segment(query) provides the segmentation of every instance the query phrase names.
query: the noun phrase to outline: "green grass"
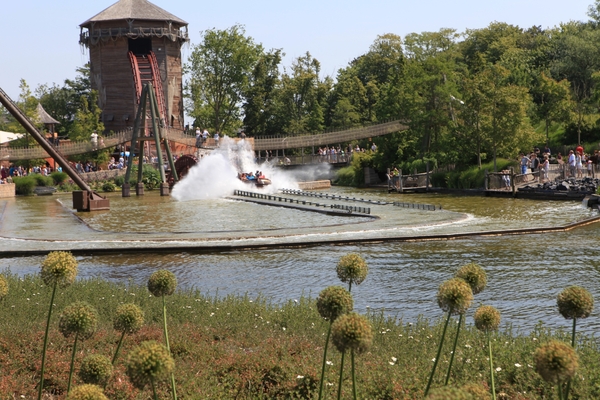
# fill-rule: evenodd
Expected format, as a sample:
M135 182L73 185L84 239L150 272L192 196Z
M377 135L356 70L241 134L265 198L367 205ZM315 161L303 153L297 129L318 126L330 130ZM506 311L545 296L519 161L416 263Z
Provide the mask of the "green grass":
M181 399L229 399L316 398L324 339L329 324L318 315L313 299L305 298L278 304L261 297L231 296L220 298L206 296L196 291L178 291L167 299L169 331L172 351L175 359L178 394ZM145 286L110 283L100 279L77 281L74 285L58 291L51 326L45 378L45 391L60 398L65 393L72 340L63 338L57 328L59 314L65 306L80 300L90 303L99 312L99 330L92 338L80 343L76 357L76 372L86 354L97 353L112 357L120 335L112 327L112 315L119 304L132 302L140 306L146 314L146 326L139 332L125 338L114 376L105 391L110 399L148 399L151 390L139 391L130 384L124 372L128 351L143 340L163 341L161 300L150 295ZM376 313L368 314L374 331L374 341L370 350L356 357L359 397L365 399L413 399L422 398L441 332L441 312L409 323ZM7 274L10 292L0 303L0 399L31 398L36 394L45 319L51 292L37 276L18 277ZM494 365L502 369L495 373L497 391L512 399L554 399L557 391L539 377L533 367L533 353L538 346L554 337L569 343L569 333L552 332L540 325L527 335L516 334L509 328L493 335ZM484 335L468 325L461 333L451 379L453 385L472 383L487 388L489 377ZM572 398L588 399L600 398L600 353L596 339L581 336L579 342L580 368L572 388ZM330 345L325 389L327 398L336 398L340 356ZM432 388L442 386L455 329L450 329ZM350 398L350 368L345 371L343 398ZM160 399L169 398L169 382L159 384Z

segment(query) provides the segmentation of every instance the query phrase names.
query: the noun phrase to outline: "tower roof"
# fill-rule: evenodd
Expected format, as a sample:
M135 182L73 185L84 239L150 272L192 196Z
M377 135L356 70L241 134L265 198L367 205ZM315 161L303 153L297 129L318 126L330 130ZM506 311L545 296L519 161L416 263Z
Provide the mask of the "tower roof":
M179 18L146 0L120 0L79 25L84 27L94 22L118 20L153 20L174 22L183 25L187 25L187 22Z
M60 124L60 122L53 118L48 114L40 103L38 103L36 110L39 121L44 124Z

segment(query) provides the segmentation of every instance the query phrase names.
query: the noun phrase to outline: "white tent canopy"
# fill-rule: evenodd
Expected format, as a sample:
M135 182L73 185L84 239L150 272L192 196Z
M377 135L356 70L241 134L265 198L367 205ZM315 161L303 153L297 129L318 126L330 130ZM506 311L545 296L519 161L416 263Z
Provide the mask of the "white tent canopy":
M0 144L1 144L20 138L26 134L23 133L14 133L12 132L0 131Z

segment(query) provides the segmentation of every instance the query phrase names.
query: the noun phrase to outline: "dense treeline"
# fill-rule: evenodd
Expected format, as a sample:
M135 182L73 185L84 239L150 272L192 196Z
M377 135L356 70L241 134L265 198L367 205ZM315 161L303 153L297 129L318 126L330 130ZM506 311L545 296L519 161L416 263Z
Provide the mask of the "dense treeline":
M368 124L390 119L404 119L410 123L410 131L373 139L380 149L371 162L382 169L390 165L428 159L440 165L480 164L501 157L515 157L519 151L549 143L551 147L597 141L600 137L598 117L600 54L600 1L589 8L590 21L584 22L572 21L550 29L535 26L525 29L496 21L487 27L460 33L452 29L410 34L403 38L392 33L379 35L366 52L338 71L336 77L322 77L319 62L308 53L296 59L290 67L281 67L282 49L266 50L245 34L243 26L237 25L225 30L204 31L201 43L193 47L187 70L188 114L195 119L195 125L231 134L243 127L249 135L294 135Z
M291 66L282 66L283 49L266 49L247 35L243 26L237 25L224 30L212 29L203 32L200 43L193 46L185 67L184 89L186 98L186 111L195 126L234 136L243 127L248 135L257 136L305 134L375 123L391 119L403 119L410 125L411 130L373 139L379 150L367 161L381 171L393 164L413 168L429 160L438 165L480 165L500 157L513 158L521 151L548 144L555 151L564 145L590 144L586 150L591 151L600 138L599 112L600 90L600 0L589 7L589 21L571 21L549 29L534 26L526 29L500 22L491 23L488 27L460 32L445 28L435 32L412 33L403 38L393 33L379 35L366 52L338 71L336 77L322 76L319 62L309 52L293 61ZM95 105L95 94L90 88L87 68L81 68L78 79L65 81L64 87L42 85L32 94L23 80L20 103L30 110L38 99L49 113L60 121L59 134L75 139L86 137L89 131L102 128L97 121L100 112ZM0 130L13 130L14 120L0 117ZM361 146L369 149L372 145L366 141Z

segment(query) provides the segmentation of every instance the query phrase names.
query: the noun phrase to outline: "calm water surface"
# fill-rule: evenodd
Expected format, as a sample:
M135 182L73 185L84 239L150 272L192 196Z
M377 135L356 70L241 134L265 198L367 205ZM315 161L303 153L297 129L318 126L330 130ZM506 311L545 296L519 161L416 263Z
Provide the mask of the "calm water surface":
M600 225L596 224L567 232L401 243L387 242L338 246L326 244L305 249L282 249L204 254L182 252L177 254L117 255L78 257L81 278L98 276L113 281L128 281L143 284L152 272L166 267L175 273L182 287L194 288L211 295L264 295L276 301L284 301L306 295L314 297L326 286L340 283L334 271L340 256L356 251L367 260L370 269L367 280L353 289L357 310L364 312L368 307L403 318L405 322L416 320L420 314L434 319L443 316L434 300L439 284L453 275L457 268L469 262L480 263L488 273L488 287L475 298L475 305L483 303L495 306L502 312L503 321L526 333L540 320L552 327L570 326L556 311L556 295L568 285L577 284L589 289L596 299L600 299ZM391 206L371 206L380 219L373 221L362 219L355 220L226 200L179 202L154 195L128 199L112 198L110 212L81 214L82 222L60 203L70 205L69 197L18 199L0 205L4 212L0 227L1 236L31 240L0 239L0 246L64 246L71 242L90 247L101 241L116 246L120 239L162 242L173 240L209 241L215 238L254 238L297 241L306 236L338 237L344 235L386 237L562 225L596 215L578 203L564 202L549 202L426 194L422 195L390 195L380 192L333 189L329 192L384 201L403 201L442 205L443 211L429 212L397 209ZM42 257L0 258L1 266L20 275L38 273ZM600 329L599 313L595 310L592 316L578 324L582 331L592 334ZM69 239L61 242L35 242L48 237Z

